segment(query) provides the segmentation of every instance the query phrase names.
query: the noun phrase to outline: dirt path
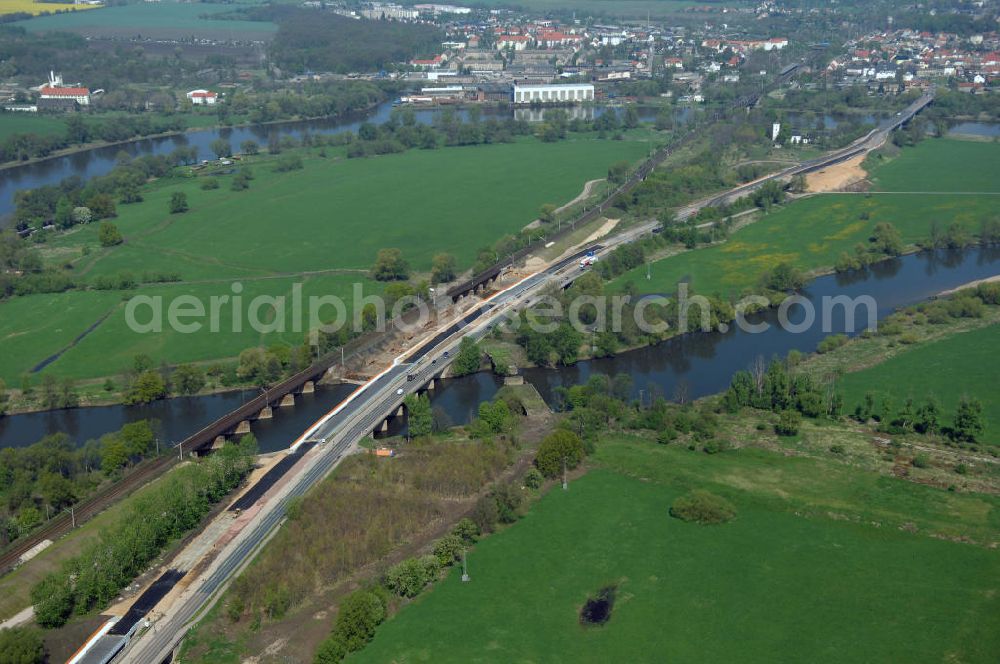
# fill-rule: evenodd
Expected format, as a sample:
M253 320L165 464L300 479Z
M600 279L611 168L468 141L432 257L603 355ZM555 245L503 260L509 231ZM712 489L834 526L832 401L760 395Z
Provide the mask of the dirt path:
M810 174L806 175L807 191L817 193L835 191L840 190L850 185L860 182L866 178L867 174L861 165L867 155L863 154L843 162L838 163Z
M609 234L617 225L620 221L620 219L608 219L601 227L587 237L583 244L587 244L592 242Z
M577 203L585 199L591 195L595 186L600 183L604 182L604 179L597 179L586 182L580 194L561 206L555 209L553 214L557 214L561 213ZM532 229L540 227L542 223L541 219L536 219L524 227L526 229Z
M565 204L559 207L555 211L556 214L561 213L573 205L583 200L591 195L594 187L598 184L604 182L603 178L599 179L596 179L586 182L582 191L579 195Z

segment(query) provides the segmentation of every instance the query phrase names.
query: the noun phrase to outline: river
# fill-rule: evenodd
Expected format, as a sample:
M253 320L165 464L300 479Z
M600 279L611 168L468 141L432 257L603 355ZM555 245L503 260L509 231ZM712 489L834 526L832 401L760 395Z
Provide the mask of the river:
M379 124L388 121L394 107L391 102L384 102L367 113L355 114L347 118L286 122L230 128L217 128L192 131L171 136L141 139L118 145L100 147L30 163L0 171L0 228L7 223L14 208L14 196L17 191L58 183L67 177L76 176L86 179L106 174L114 168L119 154L124 152L132 157L169 154L178 147L197 147L199 160L214 158L210 143L221 137L228 140L235 149L244 141L253 140L264 146L273 138L289 136L299 139L305 134L334 134L356 130L364 122ZM482 117L508 118L513 117L534 122L541 121L543 111L539 109L499 109L495 107L482 107ZM566 109L570 116L592 119L607 111L606 107L572 107ZM441 112L442 107L413 107L417 122L428 124ZM656 108L639 107L639 117L644 122L650 122L655 118ZM675 121L684 122L689 117L690 108L676 108ZM468 109L458 109L457 114L464 119L468 117Z
M623 372L633 377L633 396L647 400L657 394L671 398L683 391L689 400L724 390L734 372L745 368L757 357L785 356L791 349L811 353L826 334L818 324L798 335L773 325L777 315L772 309L750 320L772 324L768 331L756 335L734 329L725 332L691 333L652 346L556 369L525 369L524 375L550 404L554 404L554 388L584 382L594 373L612 375ZM819 313L823 297L870 295L876 301L878 319L899 308L924 300L944 290L1000 273L1000 248L972 248L963 252L925 252L883 262L864 272L819 277L810 283L803 294ZM79 443L117 429L127 422L150 417L161 420L161 442L177 442L253 396L254 390L232 393L170 399L145 406L111 406L15 415L0 419L0 447L28 445L48 433L65 430ZM275 419L252 424L263 452L282 450L312 423L355 388L347 384L318 389L313 395L302 395L294 408L275 408ZM481 402L493 398L503 381L487 372L441 381L431 397L436 420L445 425L467 424ZM847 326L839 307L828 332L855 334L865 327L865 316L859 316L853 326ZM396 420L390 426L390 434L405 432L402 421ZM792 311L792 322L800 322L803 310Z

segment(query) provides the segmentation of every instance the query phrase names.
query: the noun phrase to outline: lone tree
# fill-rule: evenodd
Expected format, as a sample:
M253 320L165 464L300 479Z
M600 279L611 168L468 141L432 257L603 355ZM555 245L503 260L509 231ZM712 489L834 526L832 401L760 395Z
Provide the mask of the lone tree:
M185 213L189 208L186 193L182 192L174 192L171 197L169 205L169 209L171 214Z
M418 437L427 435L431 433L433 426L432 414L429 399L426 395L411 394L406 397L405 402L407 413L407 424L410 437Z
M123 243L123 237L115 224L111 222L105 221L100 224L98 235L101 246L108 247L117 245Z
M804 286L806 281L805 277L800 270L790 263L786 262L781 262L770 271L764 275L763 282L765 287L773 290L786 292L800 289Z
M86 224L93 220L93 214L89 207L82 206L74 207L71 214L73 223L78 224Z
M974 442L984 433L984 426L982 412L982 403L978 400L963 396L959 404L954 418L953 437L959 440L964 440Z
M550 203L546 203L541 206L539 215L539 219L544 223L552 223L555 219L556 206Z
M627 178L629 167L629 163L626 161L618 161L610 166L608 170L608 180L613 183L623 183Z
M241 152L244 154L250 156L259 154L259 146L257 142L253 140L246 140L241 143Z
M211 146L210 146L212 150L219 159L231 156L232 154L231 145L229 141L223 138L219 138L212 141Z
M448 282L454 280L456 276L456 259L451 253L440 253L434 256L432 266L431 279L432 283L437 283Z
M454 376L460 376L470 374L479 370L481 357L481 351L476 342L470 337L467 336L462 338L459 350L452 365L452 372Z
M875 227L872 235L870 239L877 251L890 256L899 256L902 252L903 245L900 233L897 228L888 222L878 222Z
M409 265L403 258L400 250L393 248L379 250L374 264L371 271L374 279L381 281L406 280L409 274Z
M568 469L575 468L583 459L585 452L582 441L575 433L564 430L557 430L550 434L541 442L536 455L535 464L539 471L546 477L556 477L562 471L564 459Z
M640 123L640 119L637 111L634 106L629 106L626 110L623 121L623 126L629 129L633 129L638 127Z

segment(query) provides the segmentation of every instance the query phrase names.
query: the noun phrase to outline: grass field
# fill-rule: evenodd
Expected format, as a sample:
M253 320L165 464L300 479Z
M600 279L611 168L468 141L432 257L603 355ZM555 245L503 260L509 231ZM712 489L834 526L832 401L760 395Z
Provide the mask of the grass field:
M981 142L952 139L923 140L914 147L903 150L898 156L884 165L876 165L872 170L871 177L875 190L924 192L933 191L1000 192L1000 178L995 177L1000 170L1000 145L989 142Z
M65 133L66 124L62 119L55 117L38 115L34 113L18 112L0 113L0 140L4 140L15 134L31 133L41 135L57 135Z
M847 374L838 382L849 411L857 404L862 402L867 391L891 395L897 407L910 397L919 405L929 395L936 396L945 414L943 424L950 424L953 413L963 395L978 398L983 404L986 421L985 442L1000 443L1000 393L997 389L996 378L1000 373L1000 359L996 352L1000 345L1000 325L995 325L974 330L904 350L881 364L858 372Z
M749 662L940 661L991 662L1000 645L999 553L984 547L949 542L899 531L900 519L937 527L997 534L996 498L948 493L830 463L749 450L712 456L626 439L601 441L596 461L600 468L571 483L569 491L551 490L521 522L477 545L467 558L472 581L463 584L457 571L384 625L356 661L620 661ZM703 487L727 497L737 508L737 518L727 525L707 527L679 522L666 515L672 499L693 487ZM601 627L582 628L577 615L586 598L608 584L619 584L611 621Z
M368 269L380 247L398 247L416 270L429 270L433 256L442 250L454 253L461 269L470 268L480 247L489 246L505 233L515 233L535 218L542 203L562 203L578 195L585 181L605 175L608 165L620 159L635 160L647 154L648 144L636 141L575 140L545 145L532 139L512 144L468 147L428 151L412 150L398 155L356 160L307 158L304 170L273 174L271 165L259 165L250 191L231 192L225 177L219 190L201 191L200 180L174 181L150 190L142 204L120 207L117 222L127 243L108 252L97 252L78 266L85 275L114 274L124 269L179 271L185 280L296 272L335 268ZM52 244L54 248L96 243L96 228L85 228ZM169 215L168 202L174 191L185 191L192 209L184 215Z
M52 15L21 21L15 24L34 32L58 30L76 32L86 36L101 37L120 37L140 34L144 37L162 38L195 36L200 38L267 39L277 29L273 23L241 20L209 20L205 15L232 12L235 8L232 4L184 3L171 0L153 3L143 3L101 8L93 12ZM36 5L46 7L55 5Z
M242 281L239 331L233 323L234 308L231 302L220 307L218 332L213 333L205 317L201 331L186 333L174 329L168 324L167 307L174 298L183 295L194 296L209 310L212 296L234 295L230 284L169 284L145 287L128 293L91 291L21 297L0 305L0 310L11 315L0 318L0 347L5 348L0 358L0 375L11 385L18 385L20 376L43 360L65 348L66 352L46 369L60 376L90 378L119 373L127 369L135 355L142 353L171 364L234 357L245 348L282 342L292 345L300 344L309 328L307 303L310 296L334 295L346 301L349 316L354 283L360 284L364 293L381 292L381 288L362 275L334 274ZM163 329L161 333L137 333L127 324L125 298L139 296L162 297ZM261 334L254 330L249 321L249 304L257 296L285 297L284 330ZM291 295L295 283L302 283L303 312L299 330L295 331ZM271 306L265 305L257 317L263 324L274 320ZM150 309L144 307L137 310L136 319L144 324L152 319ZM103 321L75 345L71 346L74 339L103 317ZM320 312L324 318L333 318L333 309L325 309Z
M914 193L861 195L823 194L792 202L733 234L725 243L684 253L652 263L652 279L647 281L645 265L617 278L612 285L618 289L631 280L643 292L674 292L679 281L689 281L696 292L734 295L759 283L761 276L776 264L787 261L806 271L831 268L842 251L852 253L856 244L866 241L877 223L888 220L900 230L904 244L927 238L933 221L945 227L957 220L974 233L983 219L994 215L1000 197L925 193L930 192L1000 192L1000 182L993 175L1000 166L1000 144L929 139L873 170L875 190Z
M16 13L28 13L36 15L43 12L65 11L69 10L74 11L92 9L95 7L88 5L76 5L72 3L48 3L36 2L33 0L0 0L0 15Z
M642 266L620 276L612 284L612 288L621 288L630 280L643 292L675 292L678 282L688 281L697 293L736 295L759 284L763 274L777 264L787 261L806 271L832 267L842 251L853 253L856 244L867 241L876 223L887 220L900 230L904 244L927 238L933 221L960 220L972 229L977 228L981 219L992 213L999 200L962 196L910 194L887 194L869 197L828 194L815 196L790 203L735 233L725 243L697 249L654 262L651 269L651 280L646 281L646 267ZM869 219L861 219L862 212L869 214Z
M176 295L194 295L207 306L211 296L232 295L231 281L241 281L245 308L255 295L289 295L294 282L303 282L303 296L334 295L350 300L355 281L368 293L382 291L366 275L380 247L400 247L415 270L428 271L434 254L448 250L456 255L461 270L471 266L479 247L490 245L506 233L515 233L534 218L543 202L565 202L578 194L585 181L605 175L608 165L620 159L636 160L647 154L648 144L638 140L612 141L585 138L552 144L526 140L512 144L422 151L358 160L306 157L304 170L274 174L272 164L255 163L255 177L248 192L231 192L227 175L218 190L202 191L199 178L164 180L145 189L143 203L119 206L118 225L127 243L108 249L100 249L95 223L55 237L44 247L47 260L56 265L75 259L74 274L83 281L127 271L139 278L144 272L179 273L185 283L144 286L132 292L79 292L21 297L0 304L0 376L13 386L36 364L68 347L77 336L109 314L95 329L48 367L47 371L76 378L99 377L124 371L135 354L144 353L172 364L231 357L256 344L301 343L308 319L297 333L292 329L290 308L286 308L286 331L259 335L245 323L240 332L230 332L231 307L222 308L220 332L177 333L137 334L126 326L123 298L137 295L162 296L166 304ZM168 214L168 200L176 190L187 193L191 211L181 215ZM93 249L89 256L80 256L84 245Z

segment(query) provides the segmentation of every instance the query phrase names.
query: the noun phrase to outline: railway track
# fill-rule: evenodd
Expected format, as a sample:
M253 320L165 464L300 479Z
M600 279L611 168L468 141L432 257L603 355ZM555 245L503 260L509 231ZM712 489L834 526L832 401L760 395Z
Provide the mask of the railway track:
M77 526L89 520L113 504L172 467L178 460L172 456L157 458L143 462L130 473L119 481L84 499L74 506L75 521ZM5 574L16 566L21 556L39 543L47 539L54 541L73 530L74 517L64 512L51 519L27 536L14 542L0 554L0 574Z

